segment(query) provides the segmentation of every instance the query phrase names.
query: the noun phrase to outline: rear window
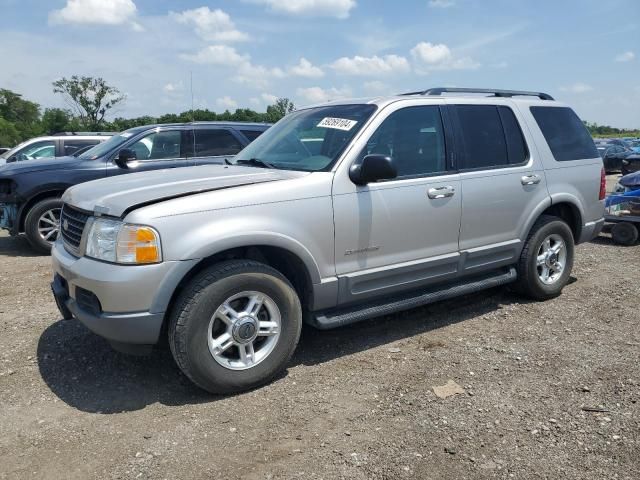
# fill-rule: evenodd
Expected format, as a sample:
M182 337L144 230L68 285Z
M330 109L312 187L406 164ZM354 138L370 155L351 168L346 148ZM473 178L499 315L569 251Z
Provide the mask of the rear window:
M591 136L582 122L572 109L565 107L530 107L531 112L542 132L549 146L556 161L567 161L597 158L599 155Z

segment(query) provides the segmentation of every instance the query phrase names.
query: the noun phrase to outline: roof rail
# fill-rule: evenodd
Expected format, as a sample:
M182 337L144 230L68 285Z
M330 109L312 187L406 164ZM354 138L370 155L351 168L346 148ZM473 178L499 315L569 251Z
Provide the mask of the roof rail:
M58 132L52 135L55 136L103 136L101 135L107 136L111 136L115 134L115 132Z
M486 89L480 88L447 88L439 87L437 88L432 88L422 91L411 92L402 94L407 96L414 95L423 95L436 96L441 95L444 93L471 93L490 94L496 97L505 97L507 98L515 96L530 96L537 97L543 100L555 100L551 95L541 92L536 92L512 90Z

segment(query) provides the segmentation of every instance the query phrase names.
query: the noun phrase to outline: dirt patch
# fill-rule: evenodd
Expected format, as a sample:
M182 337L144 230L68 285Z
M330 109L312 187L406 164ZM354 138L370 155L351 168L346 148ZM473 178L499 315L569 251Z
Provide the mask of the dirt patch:
M635 479L640 471L640 331L638 321L640 246L619 248L606 237L577 248L574 280L559 298L545 303L529 303L501 288L325 333L305 327L299 348L285 374L266 387L239 396L215 397L196 389L179 373L168 351L158 351L148 358L127 357L111 350L107 343L73 320L61 321L49 291L49 257L31 256L24 240L0 237L0 478L187 478L191 479L338 478L361 479L436 478L603 478ZM450 380L455 381L466 392L440 400L431 389Z

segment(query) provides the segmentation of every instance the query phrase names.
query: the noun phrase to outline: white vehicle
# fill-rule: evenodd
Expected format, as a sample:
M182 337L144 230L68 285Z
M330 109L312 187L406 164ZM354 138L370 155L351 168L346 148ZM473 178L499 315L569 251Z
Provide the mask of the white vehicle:
M26 141L7 151L0 153L0 165L13 162L53 157L72 156L78 150L89 146L96 145L110 138L114 134L111 132L65 132L49 136L36 137Z

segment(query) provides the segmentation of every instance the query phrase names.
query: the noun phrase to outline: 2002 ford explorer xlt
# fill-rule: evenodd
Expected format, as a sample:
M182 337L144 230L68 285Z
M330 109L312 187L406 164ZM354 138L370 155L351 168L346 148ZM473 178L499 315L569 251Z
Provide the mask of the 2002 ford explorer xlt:
M393 97L331 103L299 110L288 115L225 165L141 173L86 183L69 189L63 197L62 234L53 247L54 293L63 317L75 317L119 349L148 348L166 335L177 364L194 383L211 392L224 393L246 390L265 383L285 367L298 342L303 320L323 330L511 282L516 290L538 301L558 296L568 281L574 258L574 245L595 237L603 225L604 172L601 159L585 127L574 112L544 93L473 89L432 89Z

